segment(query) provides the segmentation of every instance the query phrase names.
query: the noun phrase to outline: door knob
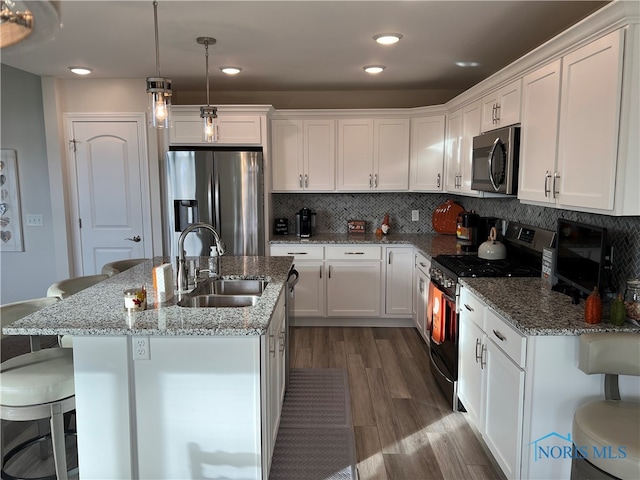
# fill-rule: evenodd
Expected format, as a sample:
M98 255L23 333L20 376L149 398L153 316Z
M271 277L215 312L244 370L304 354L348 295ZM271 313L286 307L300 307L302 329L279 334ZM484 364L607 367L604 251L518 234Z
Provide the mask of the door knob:
M132 238L125 238L125 240L127 240L132 241L137 243L141 241L141 237L138 235L137 235Z

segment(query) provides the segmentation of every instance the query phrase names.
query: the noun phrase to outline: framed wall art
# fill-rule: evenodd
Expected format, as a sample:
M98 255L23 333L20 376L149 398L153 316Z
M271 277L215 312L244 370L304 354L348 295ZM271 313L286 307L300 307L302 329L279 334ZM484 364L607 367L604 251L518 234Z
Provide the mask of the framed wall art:
M24 251L22 232L19 185L17 165L17 159L16 150L8 149L0 149L0 252L19 252Z

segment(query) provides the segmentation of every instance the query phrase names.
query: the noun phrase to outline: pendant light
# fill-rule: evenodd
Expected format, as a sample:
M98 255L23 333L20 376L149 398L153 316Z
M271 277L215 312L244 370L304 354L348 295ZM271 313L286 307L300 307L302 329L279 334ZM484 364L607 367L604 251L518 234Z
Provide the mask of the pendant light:
M217 117L217 107L210 107L209 88L209 72L208 49L209 45L213 45L217 42L215 38L207 37L197 37L197 43L205 46L206 81L206 97L207 105L200 107L200 115L203 120L203 142L212 143L215 141L215 123L214 121Z
M168 128L171 103L171 98L172 92L170 79L161 77L160 71L159 52L158 27L157 14L157 1L153 1L154 15L155 39L156 68L157 76L146 78L147 90L149 97L149 106L151 126L157 128Z

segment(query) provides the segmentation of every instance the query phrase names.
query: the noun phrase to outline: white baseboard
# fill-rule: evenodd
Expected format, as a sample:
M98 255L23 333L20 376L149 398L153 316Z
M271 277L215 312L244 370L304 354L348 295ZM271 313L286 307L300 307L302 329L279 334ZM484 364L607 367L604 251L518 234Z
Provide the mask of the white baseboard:
M404 318L372 318L366 317L358 318L350 317L340 318L305 317L301 318L292 318L290 325L296 327L304 326L343 327L415 327L415 325L410 317Z

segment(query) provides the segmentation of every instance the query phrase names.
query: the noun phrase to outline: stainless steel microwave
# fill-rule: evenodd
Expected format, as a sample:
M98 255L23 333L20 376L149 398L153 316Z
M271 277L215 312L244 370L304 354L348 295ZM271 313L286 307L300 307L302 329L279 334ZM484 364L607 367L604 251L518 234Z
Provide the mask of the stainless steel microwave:
M518 168L520 136L520 126L512 126L491 131L473 138L472 159L472 177L471 188L480 191L512 195L517 193Z

